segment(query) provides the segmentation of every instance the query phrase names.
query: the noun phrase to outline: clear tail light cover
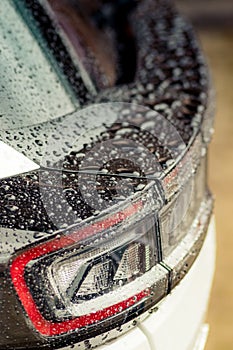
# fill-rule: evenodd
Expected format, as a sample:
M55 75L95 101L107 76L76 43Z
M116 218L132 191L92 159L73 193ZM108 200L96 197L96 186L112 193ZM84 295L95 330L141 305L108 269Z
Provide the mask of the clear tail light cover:
M205 197L207 189L206 181L207 163L206 157L203 157L198 166L194 171L194 173L183 186L182 190L166 205L162 209L159 216L162 246L163 256L165 258L177 247L189 230L195 217L200 209L201 204Z
M126 206L117 211L104 216L79 228L75 227L68 232L59 234L51 240L33 247L17 256L13 261L11 267L11 275L13 283L26 312L37 331L46 336L55 336L85 327L125 313L124 319L133 307L144 306L162 298L165 294L167 289L167 283L165 278L161 281L165 275L158 264L160 257L160 251L158 237L158 220L155 214L159 196L153 190L142 196L138 197L135 201L129 201Z

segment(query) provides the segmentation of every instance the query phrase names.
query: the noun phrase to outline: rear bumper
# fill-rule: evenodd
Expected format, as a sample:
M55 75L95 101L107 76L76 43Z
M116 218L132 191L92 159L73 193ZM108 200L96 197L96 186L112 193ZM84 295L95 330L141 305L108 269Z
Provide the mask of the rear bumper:
M99 350L119 350L123 349L132 350L165 350L169 349L178 350L203 350L204 348L208 333L208 326L203 324L208 303L211 286L214 272L215 260L215 231L214 218L212 218L208 228L208 232L204 243L199 255L187 275L173 291L159 303L157 310L135 328L124 335L107 344L97 348Z

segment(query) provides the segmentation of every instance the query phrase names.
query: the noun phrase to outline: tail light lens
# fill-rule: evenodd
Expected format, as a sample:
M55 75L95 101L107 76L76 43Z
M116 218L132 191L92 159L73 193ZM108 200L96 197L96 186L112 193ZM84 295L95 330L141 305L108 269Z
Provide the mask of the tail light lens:
M184 185L182 189L167 205L162 208L160 215L160 225L162 245L163 254L163 258L165 258L173 251L188 232L191 225L199 210L206 193L206 182L207 160L205 156L201 161L195 172Z
M79 329L105 320L119 314L127 316L127 312L138 305L147 304L164 297L167 287L167 280L161 281L165 275L158 266L159 256L158 237L157 230L158 226L157 217L152 213L157 201L156 195L150 195L129 204L120 211L107 215L93 223L89 223L79 229L75 228L49 241L33 247L16 257L11 266L11 274L14 286L27 313L35 328L42 334L48 336L53 336Z

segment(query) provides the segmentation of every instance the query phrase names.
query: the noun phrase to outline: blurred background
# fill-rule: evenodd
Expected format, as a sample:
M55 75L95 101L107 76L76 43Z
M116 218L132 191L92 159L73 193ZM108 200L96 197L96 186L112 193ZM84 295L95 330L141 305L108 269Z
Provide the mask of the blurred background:
M209 182L211 189L216 197L215 208L217 231L217 262L214 282L207 319L210 325L210 332L206 350L233 350L233 0L177 0L177 5L186 17L190 19L196 30L207 58L211 71L216 93L216 108L215 131L214 137L210 148L209 171Z

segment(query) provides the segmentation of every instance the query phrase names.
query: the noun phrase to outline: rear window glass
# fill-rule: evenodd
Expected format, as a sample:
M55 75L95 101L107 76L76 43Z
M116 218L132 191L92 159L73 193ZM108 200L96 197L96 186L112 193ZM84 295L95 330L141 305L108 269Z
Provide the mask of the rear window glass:
M0 27L0 46L1 50L0 59L0 98L1 102L0 121L1 128L5 130L33 125L55 119L74 110L74 106L68 94L55 70L49 61L30 30L27 26L10 1L0 1L0 12L1 16Z

